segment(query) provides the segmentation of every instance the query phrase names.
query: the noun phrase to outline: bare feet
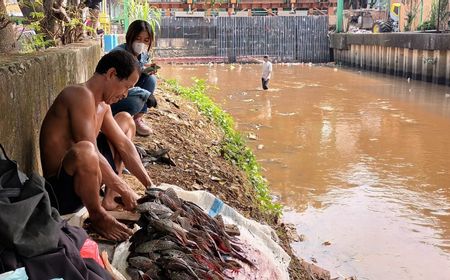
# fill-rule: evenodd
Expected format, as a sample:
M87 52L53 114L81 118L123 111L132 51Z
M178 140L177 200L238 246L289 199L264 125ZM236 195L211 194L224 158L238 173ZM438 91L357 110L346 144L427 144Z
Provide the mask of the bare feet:
M92 228L98 233L104 237L109 240L122 241L126 240L132 233L132 230L125 225L119 222L105 211L104 213L100 213L97 215L91 215L90 213L90 218L92 222Z
M115 209L120 205L114 201L114 197L111 195L105 195L104 199L102 201L102 207L106 209L107 210L113 210Z

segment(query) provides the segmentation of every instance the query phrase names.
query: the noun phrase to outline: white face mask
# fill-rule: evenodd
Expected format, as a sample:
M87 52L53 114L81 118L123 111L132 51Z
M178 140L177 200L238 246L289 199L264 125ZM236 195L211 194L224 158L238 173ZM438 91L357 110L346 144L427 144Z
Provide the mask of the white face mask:
M133 51L137 54L140 54L147 51L148 47L145 43L140 43L142 42L135 41L134 43L133 41L132 47Z

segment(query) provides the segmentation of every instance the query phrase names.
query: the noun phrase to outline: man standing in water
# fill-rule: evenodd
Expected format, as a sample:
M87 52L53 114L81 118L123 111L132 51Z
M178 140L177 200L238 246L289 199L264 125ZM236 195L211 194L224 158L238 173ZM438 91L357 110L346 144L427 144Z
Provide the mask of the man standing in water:
M40 132L40 144L41 160L44 176L52 186L52 190L56 197L56 201L52 198L52 205L56 207L62 215L75 212L84 205L88 210L93 229L106 238L112 240L124 240L133 232L124 225L120 223L105 210L113 210L118 206L113 199L117 196L121 196L125 209L130 210L134 209L137 204L137 194L119 177L124 165L136 176L143 185L150 186L152 182L143 165L132 141L136 129L132 118L128 113L122 112L113 117L110 106L126 96L129 88L133 87L140 75L140 69L138 61L127 51L113 51L102 57L97 66L94 75L85 83L66 87L56 98L45 117ZM102 182L106 187L106 193L102 202L99 195Z
M262 88L265 90L269 89L268 88L268 84L271 76L272 70L272 64L269 60L269 58L266 54L263 58L264 59L262 69Z

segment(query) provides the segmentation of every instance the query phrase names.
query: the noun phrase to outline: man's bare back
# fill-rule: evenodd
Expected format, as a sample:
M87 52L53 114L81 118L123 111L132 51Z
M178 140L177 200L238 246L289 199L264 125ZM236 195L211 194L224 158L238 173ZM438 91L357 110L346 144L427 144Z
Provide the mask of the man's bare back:
M61 203L70 204L71 200L65 194L72 193L79 198L88 210L94 229L107 238L117 240L123 240L131 234L131 230L111 217L102 205L99 195L100 186L103 182L108 188L111 195L106 195L110 201L113 195L121 195L125 209L133 209L136 205L137 194L117 175L111 164L99 151L96 142L100 130L108 140L107 146L113 147L115 161L124 162L128 169L146 186L151 184L150 178L142 165L131 139L136 129L128 124L133 124L131 116L124 114L113 117L109 105L125 97L129 88L135 84L139 77L139 66L135 58L127 52L111 52L103 57L97 66L96 72L85 84L68 86L59 94L50 108L43 122L40 135L41 160L45 178L55 180L56 189Z

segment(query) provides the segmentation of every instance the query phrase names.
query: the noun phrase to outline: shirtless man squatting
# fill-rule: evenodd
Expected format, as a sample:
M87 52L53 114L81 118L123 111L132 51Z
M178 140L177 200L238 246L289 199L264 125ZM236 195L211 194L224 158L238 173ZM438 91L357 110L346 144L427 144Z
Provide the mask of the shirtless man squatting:
M52 186L52 191L56 194L57 201L52 200L52 206L58 209L61 215L76 212L84 205L88 210L93 229L106 238L119 241L124 240L132 234L131 229L119 222L106 211L114 209L119 205L113 199L117 196L121 196L125 210L132 210L136 207L138 196L126 183L120 176L124 165L146 187L154 185L143 165L132 141L136 131L135 125L131 116L124 111L112 116L110 105L126 97L129 89L137 82L140 74L140 67L138 61L127 51L113 51L102 57L98 63L94 74L89 80L82 84L68 86L57 96L46 115L43 122L40 133L40 144L41 160L44 176ZM100 189L102 184L106 185L105 199L100 200Z

